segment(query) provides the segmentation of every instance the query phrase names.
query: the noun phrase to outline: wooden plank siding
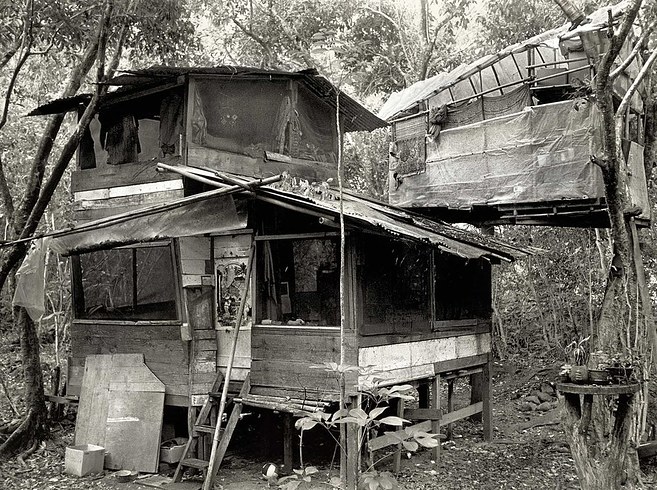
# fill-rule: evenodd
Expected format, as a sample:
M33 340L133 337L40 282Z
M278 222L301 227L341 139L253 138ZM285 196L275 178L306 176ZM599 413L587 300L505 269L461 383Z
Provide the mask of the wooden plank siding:
M251 176L267 177L287 172L292 176L301 177L308 180L322 182L335 177L336 168L335 164L308 161L290 158L285 158L286 161L269 160L198 146L192 143L188 143L187 156L188 165L212 168L219 171Z
M155 167L157 162L142 162L134 164L112 165L103 165L97 168L74 171L72 175L73 215L76 222L80 223L103 218L149 205L163 203L184 197L183 181L181 176L176 174L156 172Z
M434 331L429 331L417 333L399 334L360 335L358 347L373 347L377 346L413 342L424 341L434 339L458 337L487 333L491 333L491 321L488 319L474 319L472 320L456 320L433 322Z
M486 354L491 351L491 333L483 333L456 337L438 338L420 341L359 348L359 366L376 366L381 372L377 376L383 375L385 379L384 384L393 384L428 378L434 376L441 362ZM359 376L359 383L361 387L371 382L370 376Z
M338 327L317 327L271 326L255 325L252 331L252 362L251 373L252 393L267 395L282 393L300 398L323 399L336 399L339 393L336 375L322 370L309 367L327 362L339 362L340 354L340 334Z
M157 162L142 162L118 165L102 165L97 168L74 171L71 176L71 187L73 194L85 191L108 188L130 186L160 182L182 180L181 176L177 174L155 171Z
M138 322L101 322L74 320L70 329L72 357L69 372L67 394L79 395L84 369L84 362L87 355L102 354L143 354L146 365L165 385L166 396L188 396L188 356L187 343L180 340L180 322L145 324Z

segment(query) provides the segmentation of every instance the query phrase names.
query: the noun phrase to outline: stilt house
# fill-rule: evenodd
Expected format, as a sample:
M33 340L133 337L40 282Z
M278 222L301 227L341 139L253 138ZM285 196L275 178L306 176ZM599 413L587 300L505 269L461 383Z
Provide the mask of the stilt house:
M324 182L336 176L338 143L343 131L368 131L386 124L312 70L292 73L220 66L212 69L155 68L122 75L109 82L119 87L103 98L97 115L80 146L72 186L75 226L54 239L53 248L71 257L74 300L68 394L80 394L88 356L142 353L145 364L164 385L165 412L173 406L193 407L202 405L218 374L231 365L231 392L237 392L249 375L249 402L332 402L339 396L335 375L309 366L340 361L340 208L344 211L346 231L344 357L349 365L375 366L388 383L428 382L448 373L489 372L491 344L491 265L526 254L516 247L346 192L342 200ZM34 113L43 114L79 109L83 96L45 104ZM490 432L488 384L483 399L460 416L483 411ZM354 398L367 379L365 375L351 379L346 390ZM234 351L232 347L237 322L241 328ZM339 127L335 118L339 93Z
M527 224L569 226L608 226L601 169L590 158L598 147L602 125L601 116L594 103L587 99L587 83L594 75L594 67L583 45L583 39L603 54L609 46L608 18L618 19L628 2L615 5L590 14L588 22L572 30L569 25L551 30L455 69L418 83L390 97L378 114L392 125L389 185L391 203L452 222L464 221L479 224ZM644 86L640 86L631 99L625 120L623 149L632 204L642 210L639 220L644 222L650 217L643 160L645 117L643 107ZM614 95L616 105L620 102L643 65L639 50L633 50L638 38L630 34L615 65Z

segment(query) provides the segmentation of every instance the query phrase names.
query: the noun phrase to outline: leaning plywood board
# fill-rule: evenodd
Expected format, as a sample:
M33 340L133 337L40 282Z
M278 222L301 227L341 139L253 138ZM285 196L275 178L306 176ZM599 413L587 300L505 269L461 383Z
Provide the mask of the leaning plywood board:
M76 444L96 444L105 447L107 453L105 465L113 469L129 469L155 473L157 467L164 400L164 385L149 369L144 363L142 354L89 355L86 359L76 431Z
M110 398L106 423L106 433L105 446L108 453L105 460L105 467L112 469L123 469L147 472L156 472L158 467L160 436L161 432L165 391L164 386L144 364L140 368L129 371L117 371L112 378L109 387Z
M107 355L92 355L86 357L76 425L75 445L88 444L94 444L104 446L105 440L105 426L107 415L109 398L108 393L112 367L116 365L128 368L143 365L143 354L111 354Z

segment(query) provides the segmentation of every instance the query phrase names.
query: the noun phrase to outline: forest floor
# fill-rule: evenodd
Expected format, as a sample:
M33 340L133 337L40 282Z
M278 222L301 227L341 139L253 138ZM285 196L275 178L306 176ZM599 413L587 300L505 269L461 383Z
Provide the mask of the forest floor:
M494 441L483 442L481 424L463 420L454 424L451 440L443 442L440 461L432 461L430 450L422 450L402 461L402 469L397 478L401 489L455 489L463 490L502 489L579 489L572 460L559 421L560 410L555 399L539 411L530 398L539 391L550 393L548 383L555 374L559 364L543 359L524 355L510 361L495 363L493 382L493 403ZM126 484L118 482L115 473L111 471L79 478L64 473L64 453L67 446L74 445L74 412L52 427L51 438L23 461L15 459L0 465L0 489L101 489L148 490L141 479ZM276 432L279 428L245 423L246 431L236 438L218 475L215 489L244 490L269 487L260 474L264 462L281 463L280 440L276 440L267 453L263 452L263 439L268 431ZM9 341L0 343L0 380L6 387L0 386L0 427L14 416L9 402L21 412L21 374L18 345ZM303 451L306 464L315 464L319 469L311 485L299 488L332 488L324 483L337 472L329 472L331 456L321 442L314 445L311 440ZM646 488L657 488L657 461L648 461L642 467ZM469 388L464 383L456 385L457 405L469 399ZM383 469L390 469L390 464L383 464ZM51 359L46 348L46 359Z

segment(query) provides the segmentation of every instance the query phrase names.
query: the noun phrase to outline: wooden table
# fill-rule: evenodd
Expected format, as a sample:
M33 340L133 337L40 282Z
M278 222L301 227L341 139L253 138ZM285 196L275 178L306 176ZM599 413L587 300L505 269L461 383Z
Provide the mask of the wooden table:
M601 396L618 396L618 405L617 414L622 414L623 417L628 416L630 412L628 409L633 397L640 389L640 383L600 385L588 384L562 383L556 383L556 389L563 394L566 402L568 412L577 414L580 419L579 433L586 433L591 417L592 404L594 395ZM583 395L583 402L580 401L580 395Z

